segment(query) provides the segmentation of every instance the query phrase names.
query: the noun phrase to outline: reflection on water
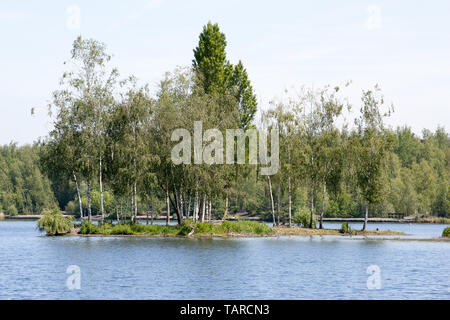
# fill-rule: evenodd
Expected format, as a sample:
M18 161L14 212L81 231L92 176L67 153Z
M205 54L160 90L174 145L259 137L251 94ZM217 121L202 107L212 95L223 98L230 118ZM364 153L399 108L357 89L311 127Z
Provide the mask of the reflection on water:
M0 221L0 299L450 299L450 243L411 241L351 241L336 237L313 237L230 239L200 239L101 237L84 238L80 237L45 237L35 229L35 222ZM402 231L418 237L437 237L446 226L440 225L422 225L378 224L369 227ZM81 269L81 290L71 291L66 288L66 270L69 265L78 265ZM381 268L382 290L368 290L366 284L368 276L366 270L369 265L377 265ZM326 224L326 227L340 227L335 224Z

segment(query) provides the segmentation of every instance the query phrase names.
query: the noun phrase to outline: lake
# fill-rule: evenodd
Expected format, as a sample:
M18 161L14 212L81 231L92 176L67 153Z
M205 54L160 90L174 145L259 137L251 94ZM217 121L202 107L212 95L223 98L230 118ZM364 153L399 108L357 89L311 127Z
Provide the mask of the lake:
M245 299L450 299L450 242L376 240L357 240L339 236L215 239L141 238L113 237L47 237L35 229L36 221L0 221L0 299ZM369 229L388 229L410 233L404 237L423 238L440 236L446 225L409 224L370 224ZM65 272L70 265L79 266L81 274L80 290L69 290L65 282L71 275ZM379 289L368 289L368 266L378 267ZM339 228L338 224L326 223L326 227ZM351 224L356 228L360 228L359 224Z

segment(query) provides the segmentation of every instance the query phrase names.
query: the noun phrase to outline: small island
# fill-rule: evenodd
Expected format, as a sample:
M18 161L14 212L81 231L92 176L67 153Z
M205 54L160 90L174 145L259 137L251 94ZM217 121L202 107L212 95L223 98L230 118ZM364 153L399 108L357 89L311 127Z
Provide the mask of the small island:
M347 223L343 223L340 229L325 229L309 228L298 226L276 226L272 227L266 224L255 221L227 221L205 222L195 222L190 219L184 220L182 224L173 225L142 224L129 222L116 224L106 223L93 224L92 222L86 221L79 223L73 223L71 218L66 217L61 213L57 211L47 211L38 222L38 227L41 231L45 231L49 236L59 236L63 235L78 236L128 236L151 237L185 237L204 238L221 237L225 238L244 237L268 237L291 236L311 236L334 235L367 236L379 236L404 235L404 233L390 230L369 230L361 231L353 230Z

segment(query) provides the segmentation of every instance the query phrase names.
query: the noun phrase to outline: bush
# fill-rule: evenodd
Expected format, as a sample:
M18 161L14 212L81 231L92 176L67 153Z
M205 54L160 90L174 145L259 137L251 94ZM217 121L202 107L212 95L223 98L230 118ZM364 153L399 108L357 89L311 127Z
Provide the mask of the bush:
M213 230L213 224L211 223L204 222L200 222L196 224L195 233L198 234L211 234Z
M146 229L146 226L142 224L138 223L136 224L134 224L130 225L131 229L133 233L145 233Z
M119 224L117 225L116 225L112 228L110 233L114 235L129 235L133 234L133 231L131 226L129 225L131 224Z
M180 227L180 229L178 233L180 235L187 235L192 232L196 225L193 221L194 220L189 219L185 219Z
M450 237L450 227L446 227L448 228L445 228L442 234L442 237Z
M305 228L309 227L310 221L310 212L308 209L304 208L300 208L294 216L293 218L293 222ZM313 214L313 223L312 227L315 228L317 223L317 220Z
M81 224L80 231L80 233L83 234L96 234L100 233L100 228L97 226L89 222L85 221Z
M344 222L344 224L343 222L339 231L340 233L347 234L353 234L356 232L349 226L348 222Z
M265 234L272 233L273 231L268 225L260 223L253 221L224 221L221 225L217 227L214 233L244 233Z
M37 224L38 230L45 231L49 235L60 235L68 233L72 231L73 224L71 218L67 218L58 210L56 209L52 211L47 210L43 212L43 216L38 220Z

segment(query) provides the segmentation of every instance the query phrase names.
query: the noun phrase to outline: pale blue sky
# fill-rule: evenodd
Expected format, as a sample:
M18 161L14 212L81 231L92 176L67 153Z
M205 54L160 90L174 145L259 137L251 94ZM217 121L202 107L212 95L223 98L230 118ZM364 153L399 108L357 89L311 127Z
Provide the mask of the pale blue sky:
M246 67L262 108L287 87L306 85L340 84L348 80L354 81L348 93L357 107L361 90L379 83L386 97L395 104L395 115L388 121L392 126L408 124L419 134L423 128L435 129L438 124L450 129L450 1L245 1L187 1L151 0L119 2L100 1L2 1L0 5L0 145L15 141L21 144L30 143L47 133L51 127L45 108L50 99L52 91L58 88L58 82L63 70L63 61L68 59L73 40L79 34L105 42L114 57L112 62L123 75L133 74L154 87L165 71L173 70L178 65L185 66L190 65L202 26L209 21L218 22L228 41L227 51L229 60L235 64L240 58ZM37 114L31 118L30 107L37 107ZM80 25L75 18L78 7L80 11Z

